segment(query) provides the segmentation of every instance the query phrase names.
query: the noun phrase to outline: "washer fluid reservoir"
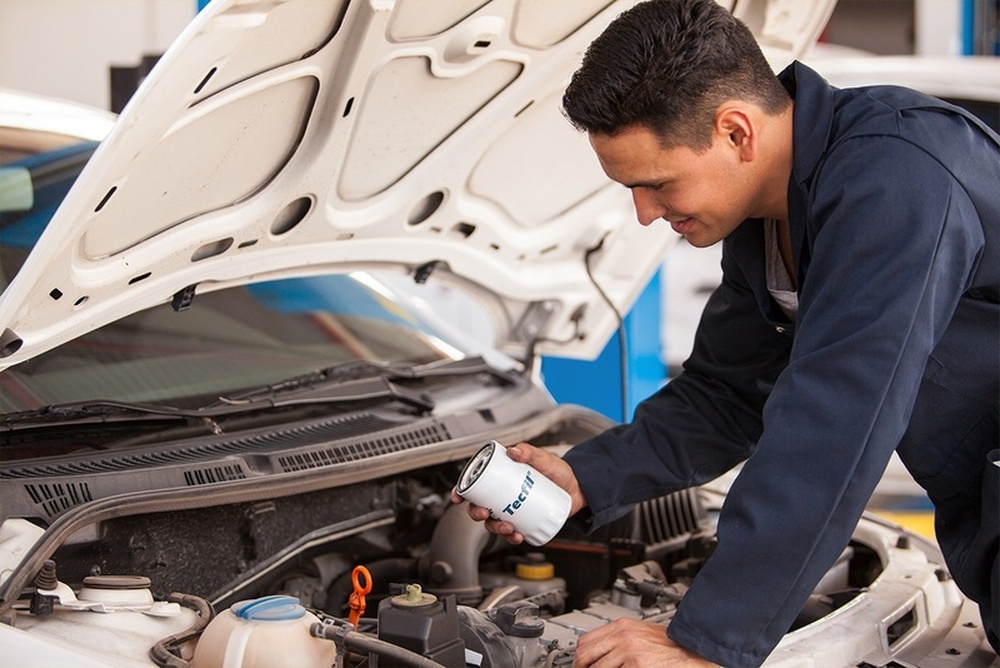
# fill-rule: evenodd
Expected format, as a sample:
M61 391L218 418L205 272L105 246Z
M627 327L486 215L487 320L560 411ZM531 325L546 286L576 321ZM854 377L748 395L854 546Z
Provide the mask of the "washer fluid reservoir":
M334 642L312 636L309 628L320 620L298 603L299 599L290 596L276 595L236 603L215 617L204 630L196 646L191 664L192 668L325 668L333 665L336 659L336 648Z

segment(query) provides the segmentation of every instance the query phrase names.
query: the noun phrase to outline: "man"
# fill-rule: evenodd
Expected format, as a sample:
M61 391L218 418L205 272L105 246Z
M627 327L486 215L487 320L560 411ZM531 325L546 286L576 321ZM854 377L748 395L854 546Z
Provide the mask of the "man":
M578 665L760 665L788 629L814 587L847 543L894 449L936 505L936 534L956 583L980 606L989 642L998 649L998 526L1000 470L1000 138L971 116L949 105L898 87L838 90L797 62L775 77L748 29L712 0L651 0L623 13L591 46L563 98L566 115L588 137L607 176L631 189L640 224L668 224L696 247L723 241L723 281L705 307L692 354L682 373L637 408L634 420L573 447L562 460L524 443L507 451L510 457L530 463L571 492L573 521L594 527L623 515L637 502L708 481L746 460L720 515L717 548L693 583L667 630L640 622L617 622L582 636L576 656ZM489 520L488 529L520 542L510 523ZM472 518L486 520L486 509L469 506Z

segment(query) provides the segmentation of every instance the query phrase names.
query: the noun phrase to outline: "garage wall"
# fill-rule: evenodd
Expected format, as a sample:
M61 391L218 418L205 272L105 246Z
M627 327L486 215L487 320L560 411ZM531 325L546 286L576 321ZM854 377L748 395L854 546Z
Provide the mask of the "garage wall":
M68 99L112 110L111 68L141 67L144 57L161 54L207 0L0 0L0 86ZM883 53L919 53L925 55L958 53L961 45L960 24L963 0L839 0L826 36L829 41Z
M0 86L77 101L105 109L111 109L110 67L140 67L145 55L160 55L191 20L197 11L197 0L0 0Z

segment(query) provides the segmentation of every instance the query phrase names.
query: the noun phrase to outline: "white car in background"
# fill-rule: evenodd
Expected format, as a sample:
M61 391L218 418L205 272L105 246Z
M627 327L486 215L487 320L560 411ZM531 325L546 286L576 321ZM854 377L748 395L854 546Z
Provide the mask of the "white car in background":
M71 145L85 140L100 141L108 134L117 119L117 115L112 112L70 101L13 89L0 87L0 165L37 153Z
M490 535L447 498L466 460L488 441L527 441L561 451L611 425L593 410L554 402L537 375L539 354L594 357L655 270L670 239L635 224L629 196L604 177L587 143L558 113L562 89L586 46L630 2L599 0L458 3L216 0L200 13L145 80L106 139L27 157L3 167L20 175L0 192L0 409L0 666L250 666L295 656L294 665L566 666L582 633L623 615L667 623L715 542L714 521L729 479L639 504L629 515L587 536L565 530L543 547L513 547ZM957 591L932 540L867 516L767 663L772 666L984 666L992 660L974 605ZM827 20L832 3L755 2L734 3L776 64L803 53ZM494 334L489 348L436 317L419 293L440 286L462 291Z

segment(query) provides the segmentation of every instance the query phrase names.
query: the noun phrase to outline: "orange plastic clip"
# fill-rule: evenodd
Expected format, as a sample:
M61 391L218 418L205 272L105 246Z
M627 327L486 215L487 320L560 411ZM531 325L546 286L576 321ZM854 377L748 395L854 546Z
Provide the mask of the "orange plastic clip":
M349 609L350 607L349 619L350 623L357 629L359 619L366 609L366 603L365 596L371 592L372 586L372 581L370 573L366 567L359 565L353 569L351 579L354 591L349 595ZM360 584L362 576L364 580L364 585Z

